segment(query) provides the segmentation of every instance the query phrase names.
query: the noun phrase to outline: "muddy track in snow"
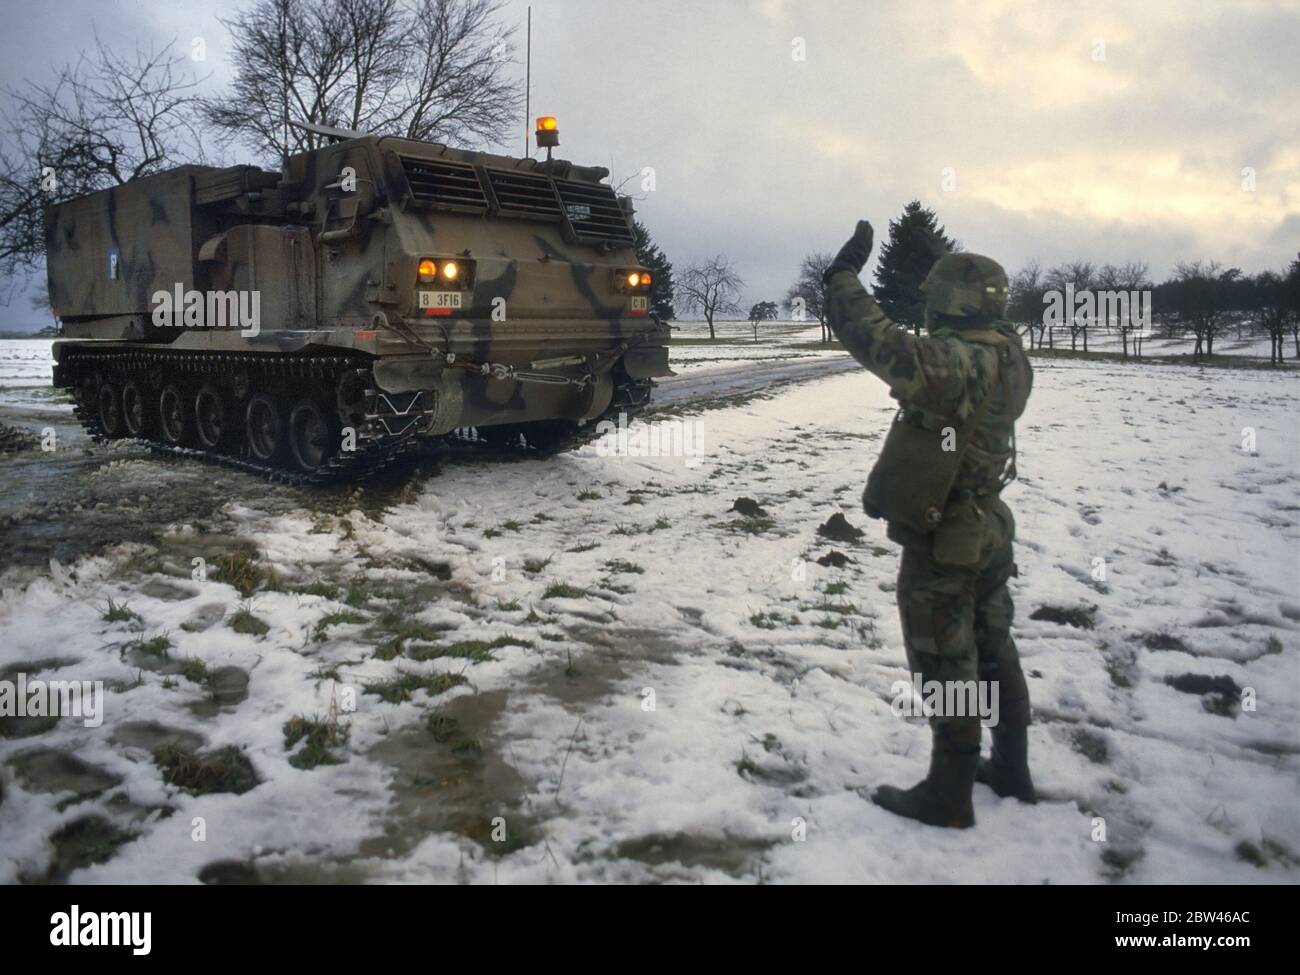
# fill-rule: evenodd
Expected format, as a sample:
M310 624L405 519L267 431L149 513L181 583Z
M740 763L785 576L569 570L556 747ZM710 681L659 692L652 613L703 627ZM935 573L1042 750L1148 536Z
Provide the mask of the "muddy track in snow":
M0 456L0 532L5 544L0 573L15 567L46 568L52 558L65 563L127 541L151 541L170 524L216 519L224 506L232 501L272 513L304 508L328 511L355 506L375 512L460 458L491 459L493 451L443 448L416 450L366 482L305 489L270 483L259 477L179 457L162 457L133 442L95 443L77 428L69 399L62 411L30 410L9 402L0 411L0 423L37 433L49 426L57 433L56 450L28 449ZM837 374L857 367L848 357L809 361L748 364L672 377L657 385L652 408L677 408L697 402L706 409L724 405L729 399ZM518 459L502 452L500 460L507 464Z

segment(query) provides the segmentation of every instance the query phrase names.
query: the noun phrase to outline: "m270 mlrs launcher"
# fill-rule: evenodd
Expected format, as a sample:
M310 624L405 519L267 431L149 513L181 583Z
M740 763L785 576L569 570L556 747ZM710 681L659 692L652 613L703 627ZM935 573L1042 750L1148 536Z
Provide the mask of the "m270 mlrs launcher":
M94 437L141 439L161 449L200 454L307 484L363 476L386 463L417 437L462 438L546 454L585 442L606 415L633 414L649 400L653 377L668 375L668 326L648 313L653 274L636 261L630 202L615 195L602 168L470 152L437 144L312 127L328 144L290 157L281 174L250 167L182 166L50 207L46 215L49 292L64 335L55 345L54 385L74 390L79 418ZM554 119L538 120L539 143L556 144Z

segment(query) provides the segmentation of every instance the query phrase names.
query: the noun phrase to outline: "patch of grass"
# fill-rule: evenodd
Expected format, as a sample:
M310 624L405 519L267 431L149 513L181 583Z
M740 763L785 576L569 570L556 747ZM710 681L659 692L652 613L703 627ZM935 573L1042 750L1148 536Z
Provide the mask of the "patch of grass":
M1101 858L1113 879L1118 879L1130 871L1135 864L1143 858L1144 852L1140 847L1126 848L1112 846L1105 849L1102 853Z
M1087 729L1081 728L1076 728L1071 737L1071 742L1074 749L1096 764L1104 764L1108 758L1108 746L1105 738Z
M231 585L247 598L259 589L274 590L283 589L283 584L278 575L274 570L259 564L255 557L241 551L235 551L218 556L214 561L214 578Z
M452 752L459 758L463 760L471 760L477 758L482 752L482 745L478 739L466 737L459 740L452 746Z
M63 826L49 838L56 851L58 865L64 872L104 862L111 858L119 847L136 838L137 834L122 830L103 817L95 815L89 815L77 819Z
M1188 653L1192 652L1188 646L1180 639L1167 633L1151 633L1144 638L1143 645L1148 649L1160 651L1174 651Z
M514 612L522 609L522 605L519 600L504 600L498 599L496 605L498 611L503 612Z
M632 562L618 558L609 560L604 563L604 567L611 573L640 574L644 573L643 567Z
M797 625L801 621L795 613L785 617L778 611L766 611L750 615L749 620L750 624L761 629L774 630L786 625Z
M603 496L599 491L584 489L577 494L576 498L580 501L600 500Z
M550 516L542 512L537 512L530 521L535 524L539 524L553 520Z
M529 649L533 648L533 643L504 635L491 641L475 640L468 640L447 644L424 645L411 648L407 656L419 661L448 657L468 659L474 662L484 662L494 659L491 650L508 646L515 646Z
M557 581L548 586L543 595L542 599L557 598L585 598L588 594L587 590L572 586L562 581Z
M404 641L402 637L394 636L376 645L374 655L376 659L387 661L394 659L402 654L404 649Z
M454 718L440 710L436 709L429 713L426 719L426 726L436 742L445 743L450 740L458 732L458 721Z
M513 532L518 532L523 526L521 522L514 520L506 520L501 526L503 530Z
M343 602L350 607L357 609L365 607L368 603L371 597L370 592L361 584L353 583L347 590L343 598Z
M565 550L570 553L578 554L594 550L599 547L599 542L594 542L583 543Z
M841 595L848 591L849 584L843 580L827 584L822 591L827 595Z
M1084 629L1093 629L1095 625L1095 614L1098 607L1094 605L1085 605L1069 607L1063 606L1043 605L1030 614L1030 619L1068 625L1072 627Z
M545 570L551 564L553 557L549 556L544 559L526 559L523 564L524 572L535 575Z
M154 753L154 761L161 770L164 781L195 795L214 793L230 793L241 794L250 790L260 782L251 763L238 746L228 745L204 756L172 745L160 747Z
M773 518L761 516L735 518L721 523L720 527L732 532L757 535L769 531L776 526Z
M314 630L314 640L321 642L328 638L328 631L330 627L336 625L359 624L368 622L368 618L358 613L346 611L340 611L328 614L316 623Z
M207 684L210 677L210 672L204 663L197 658L189 658L179 663L179 675L197 684Z
M318 580L308 585L295 590L296 594L317 596L332 600L337 599L340 591L339 586L326 580Z
M855 604L847 601L835 602L825 598L815 604L801 603L799 607L801 611L818 611L829 614L850 615L858 615L859 611Z
M443 581L451 580L451 566L445 562L436 562L416 556L404 560L403 567L413 571L423 572Z
M415 690L424 690L431 697L439 695L457 686L467 683L467 679L459 674L444 673L429 675L403 673L388 680L365 685L364 693L376 695L388 703L401 703L410 700Z
M126 602L119 604L109 597L105 611L101 615L102 621L111 623L118 622L141 621L140 615L129 608Z
M335 720L310 719L297 714L288 720L283 727L285 749L290 750L301 741L305 743L299 751L290 757L289 762L293 767L307 770L323 765L335 765L343 762L329 749L345 745L350 735L350 726L341 724Z
M1274 634L1270 634L1266 643L1265 653L1270 655L1283 653L1283 645L1280 639Z
M106 685L108 689L116 693L124 693L144 685L145 682L142 670L137 670L136 677L131 681L115 681Z
M269 625L255 616L249 608L242 608L230 617L227 624L231 629L238 633L256 636L262 636L269 632Z
M133 650L145 655L160 658L167 658L172 644L168 636L164 633L148 639L138 638L126 644L126 650Z
M1120 688L1129 688L1133 686L1132 679L1119 661L1112 659L1108 659L1105 664L1106 670L1113 685Z

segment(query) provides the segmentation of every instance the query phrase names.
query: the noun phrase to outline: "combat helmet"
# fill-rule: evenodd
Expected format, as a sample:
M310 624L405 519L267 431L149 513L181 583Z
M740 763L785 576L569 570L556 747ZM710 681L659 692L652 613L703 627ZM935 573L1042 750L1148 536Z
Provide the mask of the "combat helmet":
M985 321L1002 317L1005 313L1008 291L1008 278L1000 264L990 258L970 253L947 253L938 258L920 287L925 296L927 323L939 318L949 323L954 319L970 318Z

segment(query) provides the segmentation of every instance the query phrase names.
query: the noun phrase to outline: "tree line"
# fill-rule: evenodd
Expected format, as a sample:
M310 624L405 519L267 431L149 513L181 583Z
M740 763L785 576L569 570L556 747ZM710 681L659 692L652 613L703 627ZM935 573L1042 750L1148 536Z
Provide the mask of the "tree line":
M1215 340L1231 331L1239 338L1262 334L1270 339L1270 362L1283 363L1289 335L1296 359L1300 359L1300 253L1287 267L1249 275L1210 259L1179 262L1165 281L1153 283L1145 261L1099 264L1079 258L1045 268L1034 259L1010 276L1007 316L1033 348L1055 349L1058 332L1069 337L1071 350L1088 351L1089 330L1100 329L1119 335L1123 356L1140 356L1145 339L1191 337L1194 361L1214 355ZM891 320L919 334L924 324L924 297L920 285L939 256L964 248L946 234L934 211L913 200L890 225L875 271L871 292ZM823 342L830 341L823 274L834 256L828 251L812 251L803 258L781 304L797 320L817 321ZM749 314L752 323L774 318L775 302L756 303ZM735 311L733 302L713 301L715 313ZM708 262L711 268L735 268L719 255ZM713 337L713 319L706 315Z

